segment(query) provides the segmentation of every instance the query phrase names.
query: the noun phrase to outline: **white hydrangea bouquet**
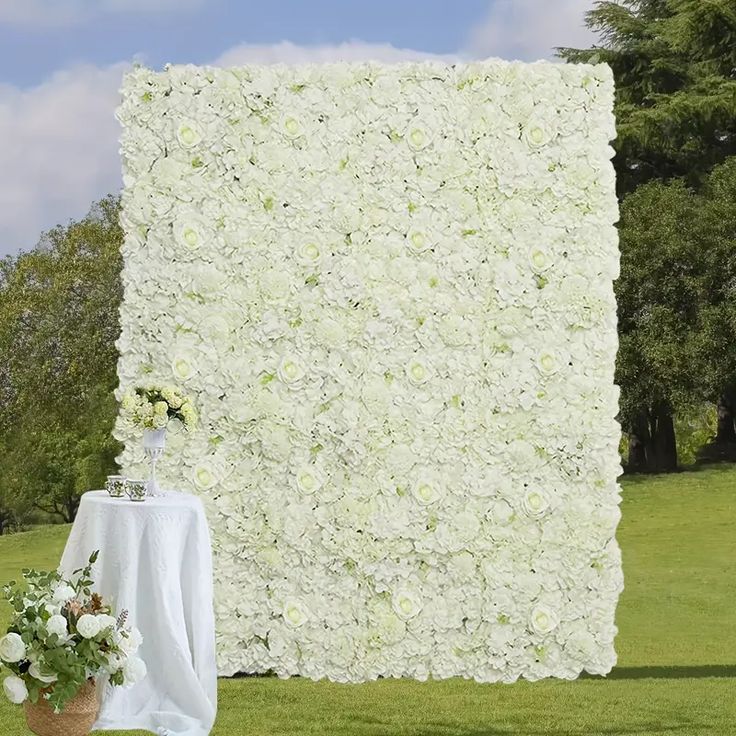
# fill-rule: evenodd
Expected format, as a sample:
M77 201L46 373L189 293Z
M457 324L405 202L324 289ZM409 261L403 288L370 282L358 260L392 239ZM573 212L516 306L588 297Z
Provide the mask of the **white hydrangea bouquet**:
M160 430L165 428L171 419L179 420L186 429L190 429L197 425L197 415L192 399L184 395L178 387L171 385L151 385L149 386L138 386L124 394L121 403L123 416L134 424L148 430Z
M38 703L40 698L46 699L55 713L60 713L88 682L106 676L112 686L131 686L146 676L146 664L136 654L142 642L141 634L137 629L125 626L127 612L123 612L116 618L101 597L92 590L91 568L98 556L97 550L91 556L87 566L75 572L68 580L59 573L24 570L22 582L12 582L4 586L4 592L14 614L5 636L0 639L0 665L11 672L3 681L3 692L13 704Z

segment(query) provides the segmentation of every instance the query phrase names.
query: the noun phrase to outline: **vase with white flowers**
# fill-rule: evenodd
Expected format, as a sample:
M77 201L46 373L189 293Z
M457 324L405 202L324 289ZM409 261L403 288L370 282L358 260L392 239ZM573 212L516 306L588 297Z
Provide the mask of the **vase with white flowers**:
M86 566L67 578L56 572L23 571L22 581L4 585L4 594L12 610L12 619L6 635L0 638L0 666L9 672L3 681L3 692L13 704L24 704L28 727L40 736L86 736L97 717L98 699L96 694L97 680L104 679L112 686L131 686L146 676L146 665L136 654L143 639L137 629L126 626L127 611L114 616L111 607L92 588L91 570L99 552L93 552Z
M156 478L156 462L162 457L165 447L166 429L170 421L177 421L187 430L193 428L197 421L197 414L191 399L182 392L178 387L170 385L151 385L135 387L123 396L121 404L123 416L135 425L143 428L143 443L144 451L151 461L150 477L147 486L147 495L156 496L161 493Z

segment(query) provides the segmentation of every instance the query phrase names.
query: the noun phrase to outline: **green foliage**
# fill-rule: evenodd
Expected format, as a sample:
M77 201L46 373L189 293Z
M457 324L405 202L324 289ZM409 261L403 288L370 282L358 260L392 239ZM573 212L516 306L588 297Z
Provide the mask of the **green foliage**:
M106 475L114 470L119 447L110 434L117 407L113 392L117 383L115 342L119 334L118 311L122 293L120 278L122 233L118 222L119 202L114 196L101 200L83 220L47 232L33 251L0 261L0 465L4 469L0 481L0 513L10 513L14 517L28 517L31 508L69 521L74 518L81 492L101 485Z

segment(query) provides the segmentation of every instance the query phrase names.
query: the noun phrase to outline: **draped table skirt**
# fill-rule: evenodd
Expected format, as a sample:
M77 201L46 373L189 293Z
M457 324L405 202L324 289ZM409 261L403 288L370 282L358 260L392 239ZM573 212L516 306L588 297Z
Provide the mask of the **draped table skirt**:
M96 729L142 729L171 736L208 736L215 720L217 700L217 679L212 591L212 567L209 531L201 502L195 496L169 491L162 496L139 502L113 498L103 491L92 491L84 494L60 564L63 573L68 574L84 566L93 550L101 550L93 570L95 587L118 613L124 609L128 611L128 622L142 631L143 641L139 654L147 664L147 676L130 689L106 687Z

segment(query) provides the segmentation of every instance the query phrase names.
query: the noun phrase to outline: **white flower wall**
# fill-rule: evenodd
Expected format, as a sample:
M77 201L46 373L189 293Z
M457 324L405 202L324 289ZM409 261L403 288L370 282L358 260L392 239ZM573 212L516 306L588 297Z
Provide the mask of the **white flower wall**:
M341 681L362 681L380 676L467 677L486 682L608 672L614 663L614 611L623 580L615 531L619 519L617 389L612 381L616 348L617 207L609 142L614 136L612 76L608 67L490 61L453 67L436 64L211 67L171 67L159 74L140 67L126 76L118 116L123 125L125 263L119 372L122 390L152 381L176 382L192 395L203 420L194 434L170 433L168 454L159 467L169 486L201 495L213 532L220 673L273 671ZM119 421L116 433L125 443L121 466L127 475L146 473L139 435Z

